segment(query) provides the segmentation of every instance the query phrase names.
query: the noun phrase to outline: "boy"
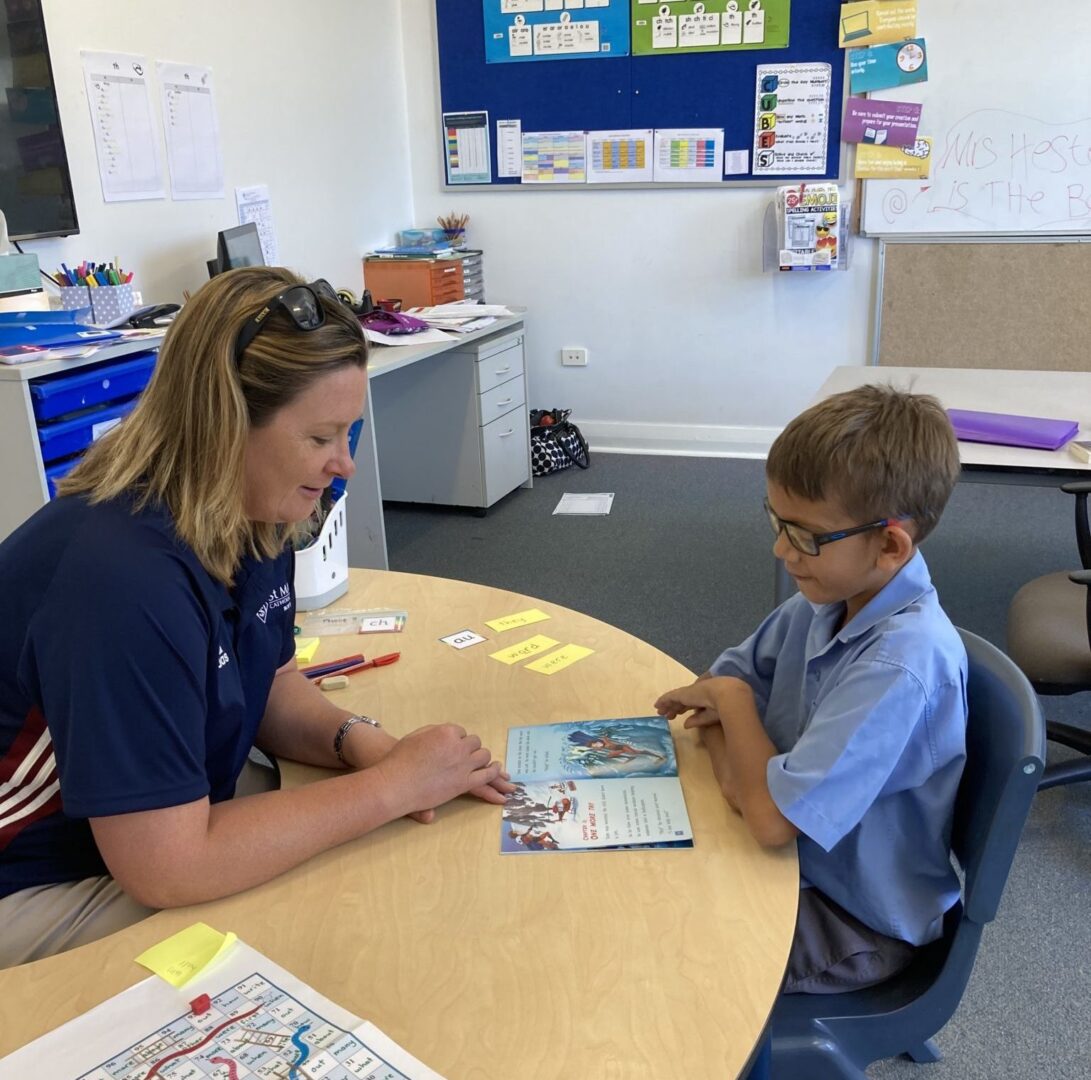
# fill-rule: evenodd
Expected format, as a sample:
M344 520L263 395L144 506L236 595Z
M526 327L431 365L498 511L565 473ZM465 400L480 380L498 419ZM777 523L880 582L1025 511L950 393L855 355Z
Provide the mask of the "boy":
M965 758L966 656L960 638L941 608L918 545L936 525L959 474L958 442L937 400L879 385L831 396L794 419L775 442L768 457L766 511L776 536L774 550L800 591L773 612L743 644L725 651L695 684L663 694L655 707L670 718L693 709L684 726L700 728L725 797L762 845L779 847L798 837L802 891L784 991L832 993L873 985L908 965L915 948L941 936L944 913L959 899L959 885L949 855L953 807Z

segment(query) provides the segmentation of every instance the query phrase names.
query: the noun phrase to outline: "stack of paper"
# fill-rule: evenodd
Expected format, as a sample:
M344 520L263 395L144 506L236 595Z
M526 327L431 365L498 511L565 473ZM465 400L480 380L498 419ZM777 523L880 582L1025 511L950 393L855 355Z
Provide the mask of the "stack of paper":
M611 510L614 493L565 493L553 511L553 515L572 515L601 516L608 515Z

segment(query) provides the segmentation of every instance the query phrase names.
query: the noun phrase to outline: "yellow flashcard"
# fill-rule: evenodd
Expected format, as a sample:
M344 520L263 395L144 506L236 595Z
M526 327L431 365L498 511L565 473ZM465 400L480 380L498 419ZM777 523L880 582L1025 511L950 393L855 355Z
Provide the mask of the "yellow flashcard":
M498 632L523 626L549 619L549 615L537 609L528 609L528 610L491 620L486 621L486 625Z
M538 635L503 650L490 654L492 658L506 664L510 665L543 653L559 644L557 641L544 635Z
M196 923L150 948L136 958L136 962L144 966L176 988L180 988L232 945L237 939L234 933L221 934L204 923Z
M592 654L594 650L586 647L573 644L569 644L526 665L527 669L535 671L545 675L551 675Z
M316 637L310 637L308 638L298 637L295 643L296 648L295 651L296 660L301 663L308 664L313 660L318 648L320 644L320 638Z
M884 145L858 144L856 148L855 175L856 179L928 179L931 165L932 139L928 137L919 137L913 145L904 147Z
M862 0L842 4L839 23L839 46L844 47L858 47L898 41L917 36L917 0Z

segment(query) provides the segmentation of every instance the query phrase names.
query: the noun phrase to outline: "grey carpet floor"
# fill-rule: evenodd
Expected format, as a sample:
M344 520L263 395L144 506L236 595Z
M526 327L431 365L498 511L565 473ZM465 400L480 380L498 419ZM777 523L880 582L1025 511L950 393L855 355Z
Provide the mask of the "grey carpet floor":
M386 520L391 569L446 576L511 589L587 612L646 640L696 671L704 670L720 649L747 636L773 604L772 538L762 511L763 467L759 461L597 454L589 471L572 470L536 480L533 490L518 490L480 518L466 511L388 504ZM895 1060L878 1063L867 1073L876 1080L916 1077L938 1080L1017 1080L1047 1076L1054 1080L1084 1080L1091 1075L1091 992L1091 783L1053 789L1037 796L997 919L987 930L969 987L957 1014L937 1038L945 1061L928 1067ZM1003 646L1006 608L1019 585L1038 575L1076 566L1071 498L1056 490L960 483L937 530L922 546L940 595L953 622ZM565 492L615 492L612 514L602 518L554 517L551 511ZM1044 701L1047 717L1091 727L1091 694ZM1061 760L1069 751L1050 745L1050 760Z

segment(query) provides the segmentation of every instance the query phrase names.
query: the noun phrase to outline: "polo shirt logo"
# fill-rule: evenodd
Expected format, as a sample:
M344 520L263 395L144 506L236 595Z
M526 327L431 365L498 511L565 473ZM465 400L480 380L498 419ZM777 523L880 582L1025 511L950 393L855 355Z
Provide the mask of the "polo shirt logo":
M286 583L275 588L271 593L266 601L256 612L256 616L263 624L267 622L268 615L272 611L289 606L291 602L290 586Z
M230 662L230 656L225 651L222 646L219 646L218 665L218 669L221 669Z

